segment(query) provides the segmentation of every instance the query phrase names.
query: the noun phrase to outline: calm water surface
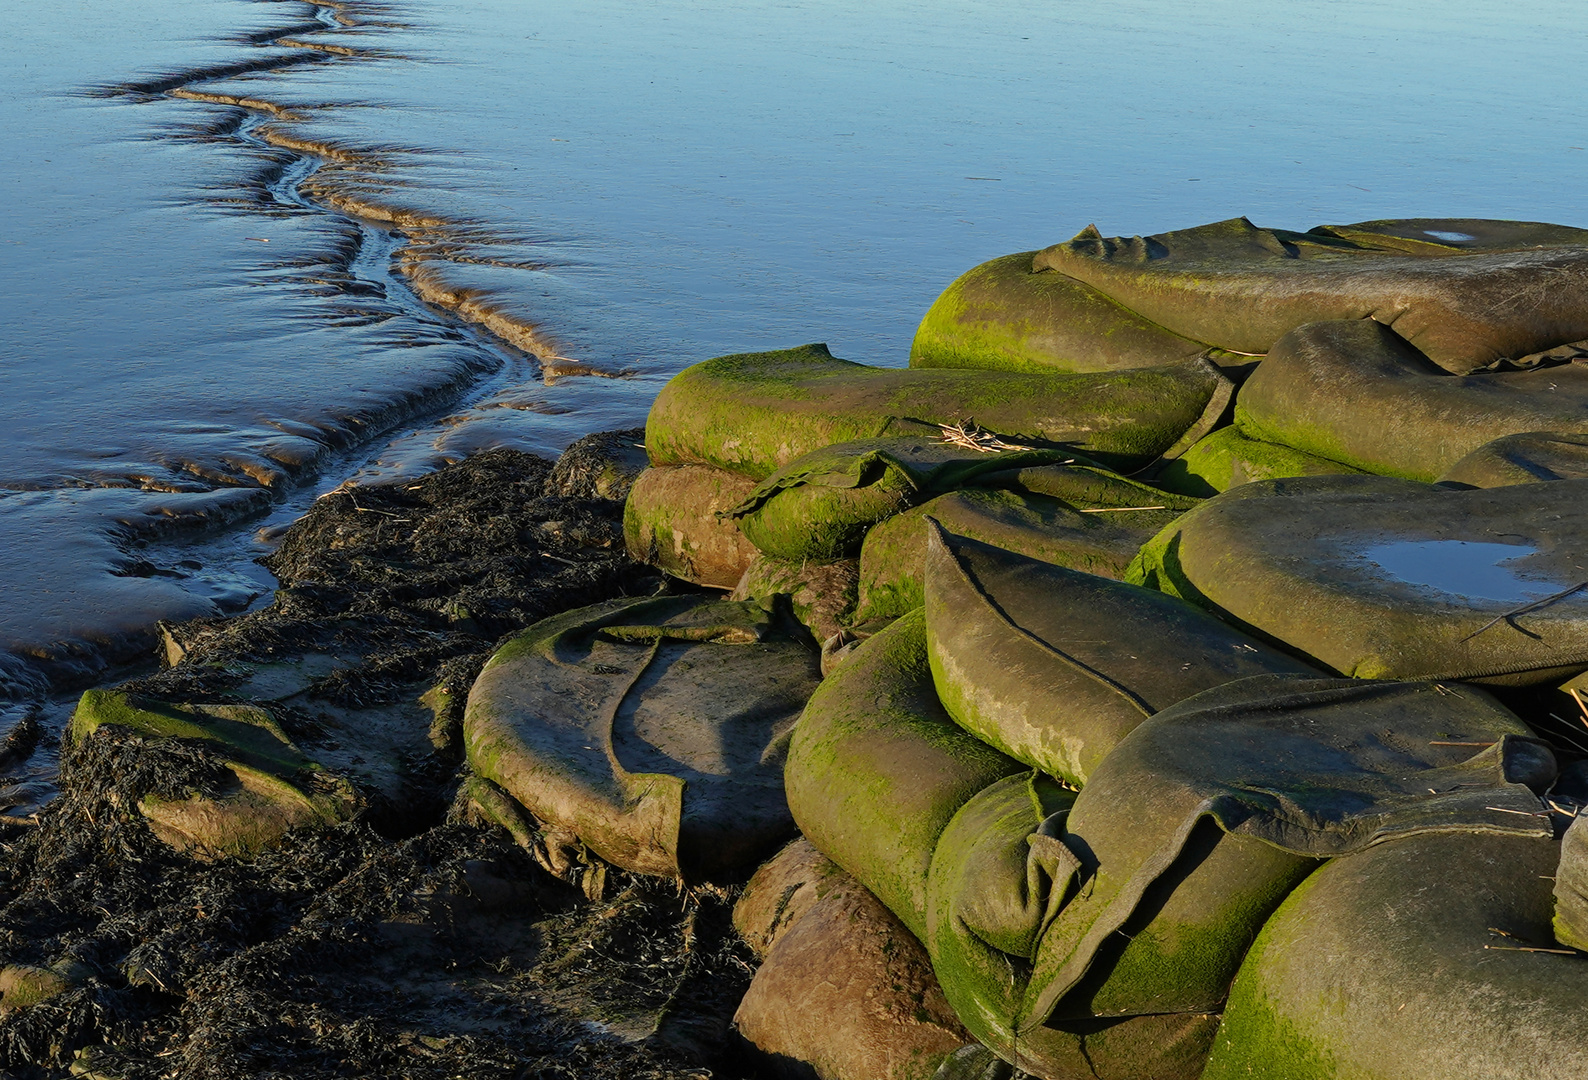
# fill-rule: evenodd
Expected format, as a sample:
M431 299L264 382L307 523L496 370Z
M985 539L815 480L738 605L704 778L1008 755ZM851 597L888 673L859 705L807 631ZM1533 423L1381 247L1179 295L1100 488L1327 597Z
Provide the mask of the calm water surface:
M949 280L985 258L1064 240L1091 221L1107 233L1145 233L1238 215L1287 229L1389 216L1485 216L1588 223L1580 171L1588 161L1588 125L1571 81L1585 34L1579 8L1564 3L1413 5L1364 0L1176 3L647 3L592 0L406 0L321 7L297 0L67 0L45 8L0 0L9 36L0 105L8 161L0 252L0 694L21 703L146 650L150 623L240 607L269 588L260 538L348 475L391 478L494 444L551 453L586 431L638 424L666 376L709 355L822 341L851 360L903 365L916 321ZM466 289L508 342L416 299L392 265L407 252L439 291ZM416 211L432 224L404 230L326 210L357 198L367 207Z

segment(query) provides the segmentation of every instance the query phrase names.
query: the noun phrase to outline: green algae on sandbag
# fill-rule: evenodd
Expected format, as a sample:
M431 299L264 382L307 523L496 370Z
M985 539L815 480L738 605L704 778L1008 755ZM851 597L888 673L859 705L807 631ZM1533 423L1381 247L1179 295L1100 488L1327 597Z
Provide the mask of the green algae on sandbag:
M157 744L166 740L192 740L226 774L217 782L181 795L146 793L137 804L156 836L175 848L201 856L254 854L274 844L290 829L323 827L352 819L363 807L363 799L349 781L329 773L303 753L266 709L248 705L180 704L114 691L86 690L72 717L67 737L80 743L105 724L123 728Z
M1461 491L1383 477L1340 476L1265 481L1230 490L1190 511L1145 545L1126 579L1179 596L1253 629L1341 673L1363 678L1457 679L1518 686L1558 683L1588 669L1588 572L1581 567L1581 538L1588 530L1588 479Z
M1064 462L994 471L979 475L971 482L973 486L1010 490L1056 498L1077 507L1126 512L1161 510L1180 512L1197 505L1200 498L1166 491L1157 486L1124 476L1077 456Z
M790 561L757 554L750 562L730 596L734 600L770 601L777 596L786 597L794 615L811 633L816 642L824 642L850 624L856 601L859 567L855 560L818 564Z
M1553 944L1550 926L1550 876L1554 875L1559 846L1545 837L1429 834L1401 839L1329 863L1312 875L1271 918L1252 947L1233 988L1205 1079L1342 1080L1444 1080L1457 1077L1511 1080L1576 1076L1588 1069L1588 1041L1583 1032L1583 1001L1588 998L1588 958Z
M1408 254L1404 240L1393 236L1395 222L1371 222L1366 229L1324 227L1305 233L1257 228L1243 217L1148 237L1105 238L1091 225L1070 241L1039 251L1032 265L1078 278L1126 307L1176 333L1239 353L1265 353L1290 330L1309 322L1373 318L1389 325L1442 369L1463 375L1502 359L1515 359L1588 337L1588 244L1579 232L1516 231L1517 244L1496 243L1466 249L1431 236L1417 254ZM1507 223L1494 223L1496 237Z
M1089 513L1056 499L1013 491L970 488L937 498L873 527L861 549L857 621L896 617L923 604L929 518L937 520L949 531L1050 563L1109 578L1120 578L1144 542L1179 514L1164 503L1152 504L1160 509L1114 513Z
M924 939L927 880L932 854L942 829L968 799L996 780L1028 769L965 732L944 712L934 690L928 665L923 614L916 610L867 640L823 682L808 704L793 735L784 772L789 807L802 833L822 852L878 896L918 938Z
M1264 644L1177 598L1033 559L948 532L935 520L927 521L925 606L928 650L935 685L945 709L967 731L1000 750L1053 776L1081 786L1126 735L1151 714L1222 683L1264 673L1318 674L1317 670Z
M1335 237L1370 247L1416 255L1441 256L1456 253L1515 251L1569 245L1588 245L1588 230L1547 223L1491 219L1451 218L1384 219L1339 226L1316 226L1310 233Z
M1351 854L1382 842L1433 832L1550 837L1550 827L1537 794L1555 781L1556 763L1547 746L1529 737L1522 722L1478 689L1430 683L1397 683L1273 674L1252 676L1204 692L1143 721L1093 772L1057 836L1076 856L1084 886L1062 907L1042 936L1013 1028L1018 1035L1049 1020L1091 1010L1071 995L1093 971L1101 948L1130 922L1150 889L1183 855L1195 830L1209 820L1222 830L1309 859ZM1224 891L1275 896L1276 884L1294 879L1298 867L1281 861L1257 868L1237 862ZM1217 930L1231 942L1250 940L1268 913L1259 904L1246 906L1249 924L1232 924L1226 911ZM1131 995L1114 993L1122 1005Z
M857 554L867 530L874 524L928 498L972 483L983 474L1065 461L1070 457L1064 450L1002 449L963 445L937 438L904 437L861 440L835 444L809 453L774 472L726 514L736 520L745 535L762 553L789 560L833 561Z
M609 863L634 871L699 880L733 874L794 831L782 789L782 755L789 730L819 679L818 657L804 632L774 606L696 595L614 601L568 612L533 625L503 646L489 661L470 692L463 725L468 760L475 773L497 784L553 832L572 835Z
M1307 324L1284 336L1238 392L1234 422L1247 437L1277 443L1370 472L1433 482L1472 451L1499 437L1538 430L1588 435L1588 365L1572 364L1457 376L1435 367L1391 328L1370 319Z
M724 513L749 495L755 484L740 475L711 467L686 465L648 468L635 480L624 507L624 536L629 556L692 583L732 589L756 553L755 547L741 532L736 521Z
M1439 482L1482 488L1568 479L1588 479L1588 435L1538 431L1505 436L1484 444L1463 457L1439 477Z
M1233 386L1214 365L1200 358L1169 365L1114 372L1080 374L876 368L834 358L823 344L793 349L722 357L691 366L668 382L653 404L646 426L646 448L653 464L707 464L761 480L802 455L835 443L889 436L938 436L941 426L973 421L990 432L1018 445L1068 445L1108 464L1144 464L1209 430L1223 413Z
M757 1075L842 1080L930 1080L940 1062L966 1042L967 1035L941 991L925 950L893 913L848 874L817 854L814 867L795 850L795 859L807 867L807 880L791 882L795 902L804 905L797 918L777 933L734 1017L734 1027L751 1049L747 1056L763 1070Z
M1285 445L1253 439L1231 424L1204 437L1179 457L1166 463L1154 476L1154 482L1170 490L1205 498L1252 481L1298 476L1361 474L1364 470L1316 456Z
M1554 908L1552 926L1556 940L1569 947L1588 952L1588 825L1583 824L1587 819L1576 816L1562 838L1558 869L1554 873Z
M1006 1059L1043 1077L1197 1077L1218 1023L1218 1011L1250 938L1248 927L1261 920L1313 864L1249 838L1225 836L1216 828L1202 829L1140 907L1136 918L1099 953L1092 984L1077 993L1090 1015L1069 1015L1017 1034L1013 1025L1029 986L1027 980L1041 937L1072 896L1082 862L1059 838L1074 796L1035 772L997 782L969 801L944 831L933 860L928 897L929 950L945 993L971 1032ZM1108 1065L1101 1065L1093 1039L1100 1028L1108 1032Z
M1170 332L1123 307L1091 287L1060 273L1033 271L1034 251L1000 257L976 266L952 282L926 313L915 335L910 354L911 368L974 368L1025 371L1085 372L1154 366L1186 360L1207 352L1207 346Z

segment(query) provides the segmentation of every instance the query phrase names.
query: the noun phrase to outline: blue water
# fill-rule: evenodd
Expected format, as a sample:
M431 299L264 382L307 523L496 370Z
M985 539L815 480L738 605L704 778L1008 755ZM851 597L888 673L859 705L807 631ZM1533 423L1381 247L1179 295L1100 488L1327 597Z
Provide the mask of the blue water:
M498 443L552 453L585 431L637 424L664 378L690 362L723 353L826 340L841 357L902 365L917 319L947 282L978 261L1063 240L1093 221L1106 233L1145 233L1246 214L1262 225L1293 228L1390 216L1488 216L1588 224L1588 196L1574 178L1588 161L1588 126L1570 81L1585 37L1580 9L1567 3L1410 5L1361 0L1173 3L646 3L611 0L422 0L342 6L351 28L301 0L68 0L45 8L0 0L9 42L0 74L0 129L7 145L0 264L0 698L30 699L55 680L95 678L107 660L142 655L149 624L243 605L271 584L251 562L275 527L350 474L389 478ZM438 283L478 289L488 309L526 333L515 348L425 307L391 274L390 255L414 238L332 215L296 193L314 162L261 144L258 125L380 155L380 166L321 169L320 179L449 221L417 251ZM295 110L293 120L152 91L127 97L81 93L241 60L302 55L294 44L261 48L238 33L298 24L297 40L354 51L267 72L187 83L188 89ZM620 377L556 375L575 364Z

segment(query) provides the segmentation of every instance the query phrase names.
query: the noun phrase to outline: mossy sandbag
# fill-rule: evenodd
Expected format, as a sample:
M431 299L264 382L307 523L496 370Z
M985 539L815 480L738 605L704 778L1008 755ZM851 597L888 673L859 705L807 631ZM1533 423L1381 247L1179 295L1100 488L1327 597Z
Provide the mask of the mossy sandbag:
M1482 488L1568 479L1588 479L1588 435L1540 431L1505 436L1480 446L1455 463L1439 478L1439 482Z
M752 600L768 602L779 596L786 597L794 615L811 633L816 642L823 642L849 625L855 607L859 570L857 561L851 560L819 564L790 561L757 554L751 561L729 598L736 600Z
M291 829L323 827L350 820L363 808L364 800L350 781L329 772L305 755L267 710L251 705L173 703L117 691L91 690L84 693L72 717L68 736L76 742L90 737L102 725L116 725L154 742L176 739L193 740L222 774L201 787L183 792L146 793L137 804L156 836L175 848L201 856L254 854L276 843Z
M1466 687L1270 674L1230 682L1163 710L1136 727L1094 771L1065 819L1050 829L1073 855L1075 892L1047 922L1035 951L1030 982L1011 1025L1016 1036L1053 1018L1092 1014L1101 995L1115 1009L1151 1011L1150 1002L1174 1001L1189 970L1206 989L1234 975L1241 953L1308 860L1349 854L1389 840L1431 832L1549 837L1551 831L1537 794L1555 781L1556 763L1547 746L1528 736L1522 722L1480 690ZM1111 979L1097 969L1101 950L1137 915L1152 886L1182 859L1195 832L1210 827L1287 852L1295 859L1234 860L1220 869L1221 886L1204 894L1218 901L1175 936L1185 954L1178 963L1160 956L1139 965L1132 977L1103 991L1126 968L1131 949L1121 951Z
M773 605L687 595L616 601L571 611L533 625L503 646L489 661L470 692L463 723L468 760L475 773L498 785L554 832L570 834L608 862L629 870L695 880L731 877L794 831L782 787L783 746L800 710L820 679L819 661L804 630Z
M1067 800L1070 795L962 730L943 711L933 690L927 657L923 614L918 608L864 642L818 689L795 731L785 772L790 805L805 837L875 894L919 939L929 940L927 921L928 884L939 840L954 815L977 795L1008 777L1022 790L1033 784L1047 799ZM1010 1046L999 1046L999 1053L1052 1080L1134 1080L1147 1074L1167 1080L1194 1080L1216 1025L1216 1016L1176 1016L1089 1019L1055 1026L1040 1037L1023 1035L1019 1044L1037 1056L1019 1057ZM1155 1073L1137 1072L1145 1054L1165 1066ZM986 1029L972 1014L959 1017L975 1035Z
M1588 819L1578 813L1562 837L1559 864L1554 873L1553 893L1555 902L1552 926L1556 940L1569 947L1588 953L1588 823Z
M1214 826L1198 831L1177 863L1157 883L1136 919L1111 940L1094 963L1095 976L1070 996L1082 1006L1021 1033L1014 1029L1040 940L1069 898L1080 860L1059 838L1075 794L1061 790L1038 772L997 781L967 803L942 834L932 866L928 897L929 947L940 982L958 1014L979 1040L1006 1059L1040 1076L1119 1079L1198 1077L1218 1022L1218 1012L1250 937L1248 928L1274 907L1313 864L1250 838L1225 836ZM1095 1038L1105 1032L1108 1053L1100 1058Z
M965 486L984 474L1062 462L1070 457L1064 450L999 450L961 445L938 438L903 437L859 440L831 445L808 453L776 471L728 512L748 539L764 554L791 560L833 561L856 555L870 526L933 496Z
M1440 368L1463 375L1502 359L1517 359L1588 337L1588 232L1530 223L1489 222L1482 240L1445 242L1436 233L1476 234L1427 219L1317 229L1303 233L1258 228L1244 217L1147 237L1104 238L1095 227L1038 253L1032 265L1078 278L1126 307L1176 333L1239 353L1265 353L1290 330L1309 322L1372 318L1389 325ZM1413 253L1397 232L1423 232Z
M1121 578L1142 544L1180 513L1159 502L1162 509L1116 513L1088 513L1056 498L1014 491L971 488L939 497L876 526L868 534L861 551L857 621L895 617L923 604L929 517L950 531L1046 562L1109 578Z
M1033 559L951 533L928 520L925 601L928 651L935 685L945 709L964 728L992 746L1049 774L1080 786L1131 730L1153 713L1222 683L1264 673L1320 674L1317 669L1280 652L1177 598Z
M1116 372L1080 374L874 368L834 358L823 344L786 350L723 357L695 364L670 380L654 402L646 425L646 447L653 464L708 464L761 480L798 457L835 443L889 436L939 436L941 427L970 421L1013 444L1070 446L1110 465L1143 464L1201 436L1222 416L1233 386L1215 366L1200 357L1174 364Z
M927 881L933 851L943 828L966 801L998 778L1030 770L967 733L945 713L934 691L927 656L924 617L917 609L863 642L823 683L810 700L791 741L784 774L789 806L802 833L824 854L864 884L918 936L924 940Z
M1588 435L1588 365L1573 364L1456 376L1435 367L1392 329L1372 320L1309 323L1284 336L1238 393L1234 423L1249 437L1291 446L1303 452L1379 474L1434 481L1472 451L1499 437L1538 430Z
M972 486L1011 490L1059 499L1076 507L1129 513L1159 510L1181 512L1198 504L1200 498L1166 491L1160 487L1128 477L1077 456L1064 462L991 471L974 477Z
M1003 256L976 266L952 282L927 312L914 336L909 365L918 368L977 368L1022 371L1086 372L1155 366L1189 359L1207 352L1207 346L1173 333L1132 312L1080 281L1052 271L1037 272L1033 268L1034 251Z
M1289 446L1253 439L1231 424L1204 437L1179 457L1166 463L1154 476L1154 482L1173 491L1203 498L1254 481L1298 476L1362 474L1365 470L1316 456Z
M1240 622L1343 674L1366 678L1461 679L1499 685L1529 686L1560 682L1588 669L1588 572L1581 567L1581 537L1588 532L1588 479L1465 491L1382 477L1343 476L1264 481L1232 489L1187 513L1143 547L1126 580L1172 593Z
M1458 1077L1510 1080L1576 1076L1588 1071L1588 1041L1583 1032L1583 1001L1588 998L1588 957L1557 946L1550 936L1550 891L1559 845L1546 838L1460 834L1429 834L1398 840L1328 863L1299 888L1270 920L1252 947L1233 990L1205 1077L1209 1080L1447 1080Z
M796 918L778 931L736 1012L733 1023L763 1076L834 1080L931 1080L939 1063L969 1039L941 991L925 949L876 897L818 853L808 862L797 849L790 854L810 871L805 881L793 880L784 888L801 908Z
M704 466L648 467L635 481L624 506L624 539L630 556L690 583L733 589L757 551L727 512L754 489L753 482L735 473Z

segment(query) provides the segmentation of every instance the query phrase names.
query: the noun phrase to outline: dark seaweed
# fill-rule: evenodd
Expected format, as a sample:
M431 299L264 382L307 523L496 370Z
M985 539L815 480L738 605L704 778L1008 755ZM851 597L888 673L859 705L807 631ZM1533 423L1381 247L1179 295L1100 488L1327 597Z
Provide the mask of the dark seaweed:
M30 824L0 824L0 964L52 969L69 987L48 1000L0 1014L0 1077L87 1075L131 1080L284 1077L673 1078L735 1075L727 1023L751 976L750 955L731 930L731 890L684 891L673 882L607 871L606 899L594 901L541 867L503 831L446 813L460 782L457 727L467 686L501 638L562 609L658 588L656 573L627 559L620 540L621 500L546 495L551 462L498 449L403 485L347 489L319 500L268 560L283 588L267 610L166 628L168 654L179 662L126 688L172 700L246 701L246 663L338 649L361 657L315 684L313 696L356 712L444 682L454 703L437 718L432 758L414 769L425 791L404 814L374 814L325 831L296 833L255 859L195 860L160 843L137 810L138 799L211 790L226 777L201 742L144 739L111 725L62 750L59 797ZM313 746L313 718L278 709L293 736ZM563 469L556 490L579 490Z

